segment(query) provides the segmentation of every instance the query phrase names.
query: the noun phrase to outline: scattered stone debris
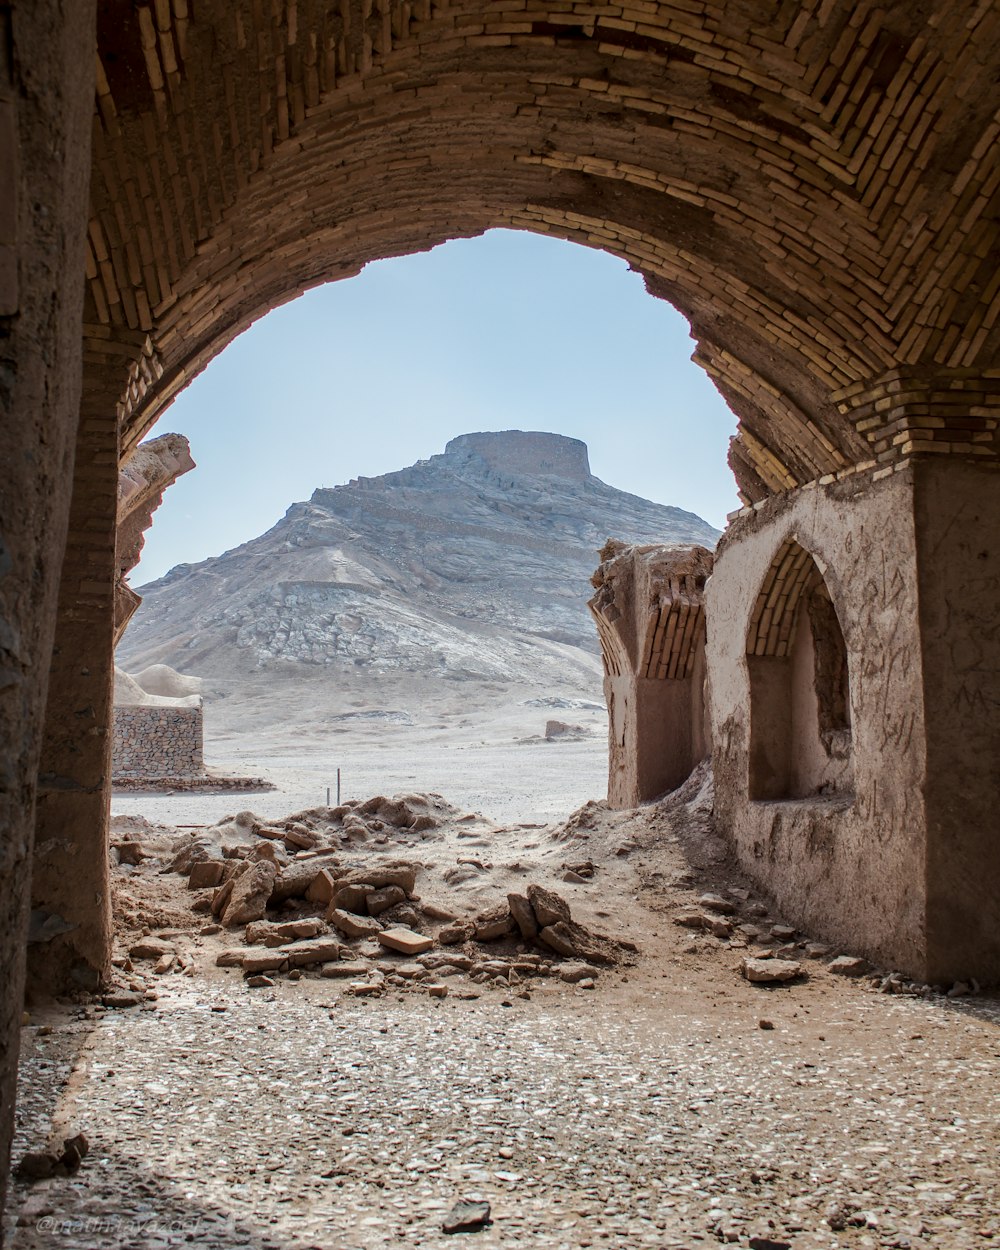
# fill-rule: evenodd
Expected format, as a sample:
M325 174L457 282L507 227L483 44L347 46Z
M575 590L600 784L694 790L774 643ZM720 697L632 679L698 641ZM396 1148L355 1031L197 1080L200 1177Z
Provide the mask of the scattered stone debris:
M57 1177L67 1177L78 1171L82 1161L89 1151L89 1141L83 1133L78 1133L74 1137L64 1140L62 1151L58 1153L51 1151L27 1151L15 1170L15 1174L21 1179L32 1182Z

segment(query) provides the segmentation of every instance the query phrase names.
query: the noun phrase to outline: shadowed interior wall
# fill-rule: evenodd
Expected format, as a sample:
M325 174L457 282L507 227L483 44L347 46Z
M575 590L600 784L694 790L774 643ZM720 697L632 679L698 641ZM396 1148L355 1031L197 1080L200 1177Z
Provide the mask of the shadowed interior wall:
M0 922L0 1206L5 1186L13 1120L13 1099L21 1013L37 771L60 567L66 535L70 479L79 412L83 264L93 91L93 4L88 0L34 0L29 4L0 6L0 405L3 415L3 470L0 476Z

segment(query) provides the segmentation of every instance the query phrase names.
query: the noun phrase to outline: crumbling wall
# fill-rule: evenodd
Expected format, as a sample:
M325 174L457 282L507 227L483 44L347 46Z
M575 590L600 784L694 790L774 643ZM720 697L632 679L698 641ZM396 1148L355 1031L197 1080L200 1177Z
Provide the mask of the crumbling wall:
M704 547L631 546L612 540L600 551L601 563L592 580L597 592L588 604L598 627L605 670L605 692L609 713L609 764L608 803L614 807L627 809L680 785L709 750L704 698L704 587L712 569L712 554Z
M928 970L926 857L927 837L925 727L911 469L875 481L862 477L772 499L735 522L721 539L707 593L707 649L717 818L747 872L778 901L791 920L849 949L920 976ZM751 789L755 766L752 746L789 718L754 728L753 663L783 661L762 655L755 661L755 638L766 633L755 618L761 594L792 544L819 568L842 630L849 664L850 731L853 747L853 785L838 792L767 796ZM787 627L805 626L806 614L784 620Z
M117 553L117 572L115 590L115 645L119 642L126 626L141 602L141 598L124 582L126 577L139 561L144 543L145 532L152 523L152 515L160 504L165 491L177 478L195 467L187 440L182 434L168 433L139 445L126 459L119 472L116 549Z
M203 774L203 711L201 707L136 706L115 706L113 725L113 778L179 777Z

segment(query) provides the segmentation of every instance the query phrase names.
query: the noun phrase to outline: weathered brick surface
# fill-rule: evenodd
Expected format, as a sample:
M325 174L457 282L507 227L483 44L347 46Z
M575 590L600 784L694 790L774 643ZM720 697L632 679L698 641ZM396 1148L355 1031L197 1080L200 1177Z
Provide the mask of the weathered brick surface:
M698 346L694 358L712 375L741 420L731 459L747 503L874 461L885 467L915 455L998 456L996 361L1000 352L1000 289L995 272L1000 9L971 0L931 0L930 5L814 0L768 8L721 0L540 5L536 0L379 3L366 18L350 0L267 6L206 1L197 6L139 3L127 22L110 6L101 27L88 266L87 380L116 376L126 453L175 393L230 339L263 311L321 281L354 273L367 261L502 225L556 234L621 255L690 318Z
M204 772L203 753L203 713L201 707L115 706L113 724L112 779L200 776Z

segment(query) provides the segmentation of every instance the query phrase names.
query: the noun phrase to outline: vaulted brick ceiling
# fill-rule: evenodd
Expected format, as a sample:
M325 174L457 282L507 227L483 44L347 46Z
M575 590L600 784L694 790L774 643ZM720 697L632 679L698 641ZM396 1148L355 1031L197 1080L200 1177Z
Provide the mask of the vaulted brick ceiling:
M314 284L357 272L364 263L498 226L527 228L598 246L623 257L691 320L697 353L742 421L731 459L746 499L923 449L996 456L1000 390L1000 267L997 263L1000 9L988 0L907 0L879 5L835 0L639 0L612 5L509 0L432 4L427 0L102 0L88 266L85 409L120 402L124 451L131 449L178 390L250 321ZM584 371L601 344L601 310L594 307L593 337L565 367Z

